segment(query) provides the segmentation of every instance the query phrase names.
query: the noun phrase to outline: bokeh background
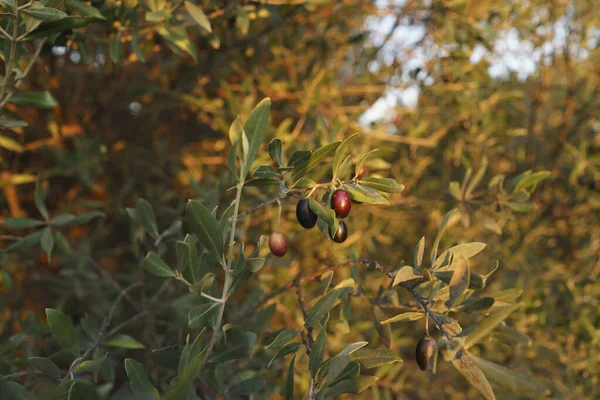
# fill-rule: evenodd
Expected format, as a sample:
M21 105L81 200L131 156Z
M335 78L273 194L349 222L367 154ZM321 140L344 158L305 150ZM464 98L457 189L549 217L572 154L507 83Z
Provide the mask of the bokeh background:
M49 90L60 104L51 111L7 104L5 112L29 124L25 128L2 129L0 145L0 206L2 217L37 216L32 194L38 174L43 174L50 214L101 210L107 217L67 231L74 255L47 257L38 247L19 255L2 255L0 289L5 307L0 317L0 339L22 330L26 318L43 319L44 307L60 307L77 321L93 314L104 315L116 295L112 283L135 280L140 250L138 232L132 228L125 210L142 197L151 202L163 227L180 216L188 197L202 197L223 205L231 200L226 172L229 126L238 114L245 116L263 96L272 99L271 125L267 138L280 137L289 156L296 149L310 150L357 132L361 134L353 151L357 157L377 147L381 161L367 167L407 186L402 194L393 196L388 206L357 205L348 221L350 236L343 245L334 245L315 232L304 232L295 221L293 200L283 201L282 227L291 248L286 259L267 258L267 265L249 285L268 294L302 270L308 273L355 256L374 258L391 267L412 259L415 246L423 235L431 245L445 212L457 206L460 214L443 238L445 247L461 242L480 241L488 244L473 268L486 274L498 259L500 268L491 276L488 291L521 288L523 309L509 320L522 336L500 332L480 349L486 358L530 375L547 386L553 398L597 398L600 386L600 86L600 6L589 0L309 1L199 1L213 27L210 34L184 14L172 13L168 35L160 23L146 21L136 1L107 0L96 5L112 18L64 33L45 45L23 86L29 90ZM413 359L414 345L424 331L422 321L395 324L387 334L390 347L406 361L380 370L380 380L360 398L405 399L444 398L467 399L479 396L450 365L442 363L435 377L420 372ZM534 191L529 208L510 207L487 195L487 186L498 173L511 178L527 170L552 172ZM373 306L365 298L356 298L348 330L340 328L330 334L329 345L334 350L359 339L386 345L373 328ZM277 207L267 207L241 222L240 233L250 242L273 229ZM277 298L275 315L268 322L272 331L302 323L294 295ZM167 344L166 337L183 339L186 326L147 330L143 321L127 328L143 342L153 345ZM161 295L166 300L153 317L171 323L181 288L171 284ZM484 166L488 166L474 195L463 199L455 185ZM245 195L243 209L272 198L273 191L251 188ZM383 279L370 271L360 271L366 293L376 293ZM268 372L280 386L284 365ZM116 366L116 387L127 381L121 366ZM7 247L14 232L2 231L2 247ZM297 391L307 390L308 381L297 378ZM256 165L270 162L264 147ZM320 291L317 284L306 289L306 298ZM132 311L124 309L115 318L125 320ZM498 398L511 398L511 393L498 389ZM241 307L249 291L235 297Z

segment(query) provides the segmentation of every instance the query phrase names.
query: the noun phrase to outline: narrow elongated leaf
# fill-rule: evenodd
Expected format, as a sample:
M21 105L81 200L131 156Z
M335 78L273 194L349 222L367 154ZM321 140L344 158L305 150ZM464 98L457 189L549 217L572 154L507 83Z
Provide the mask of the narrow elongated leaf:
M130 336L125 334L117 334L104 343L108 346L130 349L142 349L146 347L138 341Z
M58 104L55 98L47 91L40 92L20 92L13 94L9 101L11 103L21 107L33 107L43 109L54 109ZM62 20L58 21L52 21L61 24Z
M361 179L360 183L365 186L367 186L380 191L388 193L401 193L404 189L404 185L397 183L394 179L390 178L376 178L373 177L369 178Z
M410 280L424 278L417 270L410 266L404 266L395 274L393 284L392 286L396 286L403 282L410 281Z
M211 24L208 18L204 13L201 8L197 6L189 1L185 1L185 5L186 9L190 15L198 25L207 31L212 32Z
M35 400L38 398L30 393L25 387L18 383L9 381L2 380L0 383L0 392L2 395L2 399L11 400Z
M45 21L59 20L67 17L68 15L62 11L57 9L48 7L42 8L27 8L23 10L24 13L38 19Z
M333 209L325 207L319 202L311 197L309 200L309 208L327 225L331 228L331 227L336 225L335 211Z
M464 348L467 349L479 342L495 328L501 322L506 319L509 315L520 307L520 304L515 304L494 313L479 323L475 329L466 337L464 344Z
M344 189L349 193L352 200L360 203L373 204L389 204L389 201L382 195L376 191L368 187L359 185L351 184L345 184Z
M185 221L189 230L197 236L208 251L214 255L218 259L223 258L223 236L220 230L216 219L213 215L211 211L200 202L196 200L189 200L185 208Z
M467 380L474 387L483 395L486 400L495 400L495 395L486 377L480 368L475 363L471 355L463 351L459 351L455 358L451 359L454 366Z
M310 327L333 308L337 300L340 292L336 290L332 290L319 299L315 304L308 314L305 324L306 327Z
M358 361L362 364L364 368L368 369L397 362L402 362L402 359L397 355L391 351L387 349L361 349L352 354L352 360Z
M341 141L337 141L328 144L317 149L310 154L310 158L299 165L297 165L292 174L292 179L296 180L313 169L322 164L325 159L335 152L340 145Z
M437 258L437 254L440 241L444 233L447 228L448 223L454 214L457 211L456 207L445 214L437 234L432 248L430 260L431 265L433 266L434 262Z
M106 19L97 8L93 7L82 1L76 0L68 0L68 3L71 8L77 12L80 16L94 18L102 20Z
M245 125L244 130L248 139L249 147L247 160L243 176L245 177L256 157L259 148L263 141L268 128L269 119L270 113L271 101L269 98L265 98L257 104L251 113Z
M166 26L160 25L156 28L156 32L164 38L168 43L172 45L175 50L178 50L188 54L196 64L198 58L195 44L192 43L184 27L182 26L172 26L174 25Z
M296 354L292 358L288 367L285 381L284 386L284 400L293 400L294 386L294 369Z
M311 350L309 365L309 369L313 375L317 373L318 369L322 366L325 351L327 334L325 325L323 326Z
M491 297L495 299L496 301L511 302L517 299L522 294L523 290L519 289L509 289L501 291L488 295Z
M303 177L298 180L294 183L290 189L304 189L311 188L317 185L317 183L310 179L309 178Z
M359 174L367 158L373 154L378 151L378 149L374 149L362 156L356 164L355 167L355 178L357 174Z
M39 230L24 237L20 240L3 249L2 248L2 252L6 252L21 251L25 250L39 244L41 236L42 236L43 230Z
M19 153L23 152L23 147L16 141L8 137L1 135L0 136L0 147L7 149L7 150Z
M212 316L215 315L219 307L219 304L212 302L210 303L202 304L191 309L188 315L189 327L193 329L203 328L207 323Z
M350 345L345 348L339 353L338 352L338 356L350 355L367 345L369 343L366 341L360 341Z
M264 179L268 179L273 178L278 175L278 173L273 167L264 165L266 166L260 166L254 171L253 176L257 178Z
M418 270L420 269L422 265L425 247L425 237L423 236L417 245L416 250L415 248L414 264L416 269Z
M458 262L455 267L452 277L449 283L450 291L450 295L449 300L445 303L450 309L460 299L465 291L469 287L470 277L470 271L468 262L465 257L461 256Z
M303 150L297 150L292 154L288 163L288 167L292 167L297 168L308 161L310 158L312 153L311 151Z
M48 261L50 261L55 242L54 239L52 232L49 227L48 227L43 230L40 240L40 244L42 249L46 254L48 259Z
M487 377L498 384L514 393L537 396L549 394L548 389L542 384L528 376L509 369L502 366L473 355L469 356Z
M265 346L265 350L266 349L273 347L277 347L281 346L285 344L300 334L300 332L293 330L287 329L283 329L277 336L269 345Z
M298 342L292 342L294 343L289 343L281 347L274 356L273 356L268 365L268 369L269 368L275 360L284 356L295 352L301 347L302 347L302 343Z
M97 372L101 369L108 357L108 352L105 355L97 359L93 360L87 360L78 365L75 369L74 372L78 374L85 373L93 373Z
M36 182L36 184L34 194L34 201L37 209L41 216L46 220L50 219L49 218L48 212L46 206L44 202L44 194L39 179Z
M48 324L53 335L61 345L62 345L74 355L78 356L80 352L78 337L74 326L70 319L65 314L58 310L47 308L45 311Z
M53 361L48 358L38 357L33 357L29 359L29 361L32 367L39 371L43 373L47 376L55 380L59 380L61 375L60 370Z
M163 277L174 277L175 275L174 271L154 252L149 252L144 260L144 265L146 269L152 274L156 276Z
M271 158L277 167L283 166L284 164L282 147L281 140L277 138L274 138L269 144L268 148L269 154Z
M68 389L67 400L100 400L95 388L92 384L79 380L72 382Z
M160 396L158 391L150 381L147 373L142 365L138 362L132 359L125 359L125 369L130 382L130 386L132 391L137 398L151 400L160 400Z
M412 321L417 320L423 318L424 314L425 313L419 312L407 312L396 315L395 317L393 317L385 320L381 322L382 325L391 324L389 323L404 321Z
M25 121L20 120L0 119L0 127L5 128L20 128L27 127L28 123Z
M0 222L1 225L11 228L19 229L23 229L41 226L45 223L42 221L29 218L8 218L1 221Z
M337 148L335 152L334 160L332 165L332 169L333 177L337 177L337 175L342 165L350 151L353 141L357 138L358 134L357 133L345 138Z

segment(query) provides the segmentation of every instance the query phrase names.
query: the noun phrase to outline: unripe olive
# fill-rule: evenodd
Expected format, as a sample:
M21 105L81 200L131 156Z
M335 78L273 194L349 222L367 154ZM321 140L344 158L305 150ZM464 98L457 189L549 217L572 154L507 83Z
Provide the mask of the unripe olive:
M306 229L310 229L316 225L317 221L317 215L310 209L309 204L309 199L301 199L298 203L296 209L296 213L297 219L301 226Z
M437 349L437 344L435 340L430 335L426 335L421 338L417 344L415 354L417 363L419 367L422 371L426 371L431 368L432 361L436 353Z
M343 243L346 239L348 234L347 229L347 227L344 221L339 221L339 225L337 230L333 236L331 236L332 240L338 243Z
M286 253L287 249L287 242L285 236L280 232L273 232L269 238L269 245L271 252L275 255L279 257L283 257Z
M335 211L337 217L342 219L346 217L350 213L351 207L351 200L350 196L348 192L342 189L337 189L333 194L331 203L332 207Z

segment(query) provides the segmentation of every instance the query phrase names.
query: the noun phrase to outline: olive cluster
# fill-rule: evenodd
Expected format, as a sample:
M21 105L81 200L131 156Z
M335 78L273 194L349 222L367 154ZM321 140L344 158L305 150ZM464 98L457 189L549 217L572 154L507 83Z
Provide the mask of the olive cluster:
M345 218L349 215L351 208L351 199L349 193L342 189L337 189L333 194L331 198L331 207L335 212L336 217L340 219L337 230L334 234L330 234L331 239L338 243L342 243L347 239L348 231L345 222L341 220ZM296 212L296 216L299 223L304 229L311 229L317 224L318 217L310 208L308 199L302 199L297 203ZM269 246L272 253L278 257L282 257L286 254L287 248L287 242L285 236L280 232L273 232L269 238Z

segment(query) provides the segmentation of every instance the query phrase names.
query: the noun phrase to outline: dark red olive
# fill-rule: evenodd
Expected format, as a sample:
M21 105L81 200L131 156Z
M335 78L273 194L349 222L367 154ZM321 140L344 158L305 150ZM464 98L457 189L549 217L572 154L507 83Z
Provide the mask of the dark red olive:
M309 204L309 199L301 199L298 203L296 209L296 213L297 219L301 226L306 229L310 229L316 225L317 221L317 215L310 209Z
M355 167L355 171L356 179L360 180L361 179L364 177L366 173L366 169L364 165L362 165L360 171L357 171Z
M350 212L351 208L351 200L350 196L348 192L342 189L337 189L333 194L331 203L332 207L335 211L337 217L342 219L348 216Z
M422 371L427 371L431 366L434 355L435 356L437 349L437 345L435 340L431 336L427 335L421 338L417 344L416 349L416 360L419 367Z
M344 221L339 221L339 225L337 230L333 236L331 236L332 240L338 243L343 243L346 239L348 234L347 227Z
M279 257L283 257L286 253L287 249L287 242L285 236L280 232L273 232L269 238L269 245L271 252L275 255Z

